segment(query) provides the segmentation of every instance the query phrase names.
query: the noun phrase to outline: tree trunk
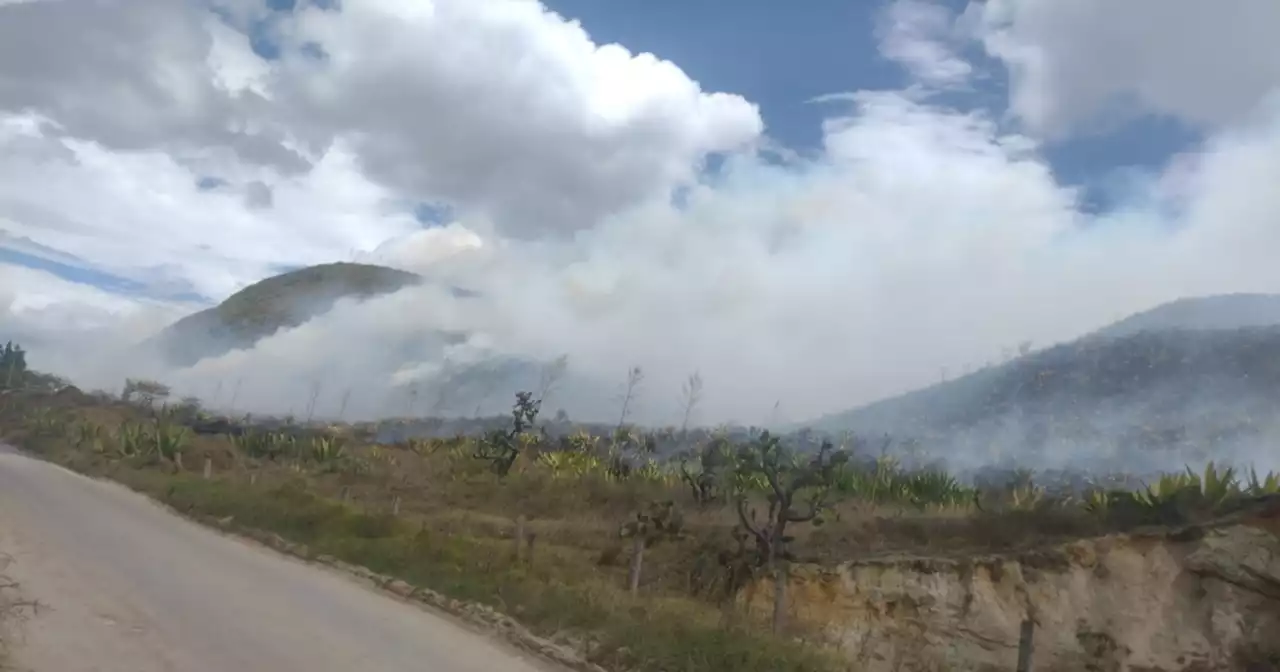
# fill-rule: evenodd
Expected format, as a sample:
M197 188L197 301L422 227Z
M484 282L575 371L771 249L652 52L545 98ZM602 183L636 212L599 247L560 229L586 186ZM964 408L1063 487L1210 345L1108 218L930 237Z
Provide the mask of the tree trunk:
M633 541L633 553L630 567L629 584L629 588L632 595L638 594L643 564L643 558L645 547L645 538L641 535L637 535Z
M524 544L526 519L523 514L517 517L513 540L513 560L518 563L520 561L522 553L522 547Z
M774 633L781 633L784 626L787 603L787 587L789 576L789 565L786 560L775 560L775 588L772 619L772 625Z

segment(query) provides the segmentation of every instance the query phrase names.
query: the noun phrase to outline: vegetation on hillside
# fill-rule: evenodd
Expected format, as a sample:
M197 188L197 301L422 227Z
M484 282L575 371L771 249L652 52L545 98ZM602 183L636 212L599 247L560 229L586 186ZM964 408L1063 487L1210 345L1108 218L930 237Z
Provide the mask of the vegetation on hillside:
M343 298L366 298L389 293L423 281L423 277L407 272L375 265L342 262L313 266L277 275L244 288L216 306L183 318L152 339L148 344L157 346L173 365L189 365L204 357L215 356L236 348L248 347L258 340L285 328L294 327L329 310L336 301Z
M1204 452L1207 457L1233 443L1261 438L1280 387L1280 326L1210 331L1147 331L1120 338L1088 338L1024 355L1000 366L817 421L814 426L833 431L889 432L903 440L916 439L925 453L1004 440L1016 443L1019 454L1028 459L1056 444L1099 446L1121 444L1127 449Z
M1280 477L1213 465L1166 475L1132 490L1082 474L1003 473L966 483L935 467L904 467L887 444L850 436L838 443L808 433L644 431L623 424L606 432L548 432L534 394L519 394L506 426L475 434L377 444L352 427L262 423L212 418L192 399L173 402L162 384L135 380L119 395L30 386L13 391L0 406L0 435L38 454L80 471L114 478L192 515L219 518L240 529L270 531L308 548L461 599L489 604L542 634L569 643L609 669L713 671L857 669L830 651L823 635L788 620L787 572L792 563L845 561L891 553L953 555L1036 553L1050 543L1152 525L1175 526L1214 520L1246 505L1253 498L1280 493ZM773 579L770 613L761 616L745 588ZM664 441L681 449L660 453L654 448Z

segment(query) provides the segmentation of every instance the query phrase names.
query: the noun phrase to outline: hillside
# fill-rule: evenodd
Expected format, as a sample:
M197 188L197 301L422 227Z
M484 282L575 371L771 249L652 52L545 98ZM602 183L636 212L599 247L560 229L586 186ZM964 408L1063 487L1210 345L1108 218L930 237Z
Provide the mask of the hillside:
M818 431L887 434L917 443L925 453L961 464L1010 457L1041 466L1108 463L1128 469L1205 458L1253 460L1280 431L1280 423L1272 420L1280 385L1280 296L1235 295L1176 301L1133 316L1076 341L1039 351L967 376L813 421Z
M1100 330L1094 335L1106 337L1119 337L1131 335L1144 331L1175 329L1232 329L1261 326L1280 325L1280 295L1270 294L1231 294L1202 297L1182 298L1130 316Z
M202 359L249 346L281 329L297 326L330 309L337 300L349 297L364 298L389 293L423 281L419 275L380 266L351 263L333 263L304 268L262 280L234 294L218 305L183 318L146 343L158 348L167 363L177 366L188 366Z

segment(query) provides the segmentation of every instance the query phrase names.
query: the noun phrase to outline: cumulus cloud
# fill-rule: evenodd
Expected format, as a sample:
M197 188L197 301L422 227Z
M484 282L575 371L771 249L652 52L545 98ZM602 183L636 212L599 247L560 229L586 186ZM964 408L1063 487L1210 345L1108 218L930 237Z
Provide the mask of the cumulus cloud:
M1267 0L1241 0L1229 3L1201 2L1197 0L1140 0L1119 3L1102 0L994 0L974 4L987 52L1006 63L1011 80L1010 109L1035 133L1055 137L1145 114L1165 115L1211 130L1245 120L1280 84L1280 41L1275 40L1274 27L1280 24L1280 4Z
M984 39L1014 70L1014 108L1028 123L1025 131L1010 130L1000 110L962 110L903 91L863 91L830 98L821 151L779 163L753 151L765 143L755 106L735 96L707 93L673 64L591 42L586 31L530 2L382 2L310 7L268 21L283 56L277 61L245 59L233 69L190 71L209 79L234 69L244 107L308 165L300 171L247 154L215 152L199 167L159 136L137 148L63 121L67 108L45 103L13 111L0 142L0 229L133 277L181 277L200 293L220 297L276 268L353 257L422 272L440 283L337 309L305 325L170 377L197 394L249 380L241 401L275 413L298 409L309 385L323 379L332 405L343 387L360 389L368 413L403 411L391 384L431 383L452 366L494 358L547 359L567 352L574 376L555 402L579 417L615 414L613 392L633 364L648 372L636 419L659 422L676 418L679 381L699 369L708 385L700 420L760 421L774 411L799 420L933 382L943 366L957 373L1026 338L1041 344L1072 338L1130 312L1186 294L1272 290L1280 279L1272 214L1280 209L1280 115L1255 106L1248 120L1216 116L1213 138L1162 171L1132 182L1120 207L1101 215L1085 213L1042 156L1041 133L1093 113L1069 92L1077 75L1056 65L1027 80L1014 53L1081 47L1086 30L1064 21L1064 37L1025 31L1037 3L992 3ZM944 16L922 2L900 2L882 25L884 48L926 86L954 83L970 72ZM1115 92L1131 93L1178 70L1173 62L1106 73ZM458 217L424 230L409 213L421 201L447 203ZM262 17L251 3L228 11L236 22L186 23L228 30ZM225 185L201 189L198 179L215 164ZM699 170L710 152L727 156L714 175ZM440 289L448 283L480 295L462 299ZM498 391L488 411L507 405L506 391ZM1024 104L1025 91L1053 91Z
M907 68L920 83L941 88L950 88L965 85L974 72L974 67L957 53L964 36L950 10L934 0L896 0L887 6L879 20L880 48L883 55Z
M549 12L535 2L508 0L495 2L390 0L347 4L341 12L311 7L276 25L286 54L274 90L312 138L351 137L369 176L424 201L441 200L490 217L505 233L524 236L589 228L600 216L642 200L667 197L673 186L692 181L704 156L750 146L763 130L757 107L737 95L705 92L678 67L651 54L633 54L619 44L596 45L581 26Z

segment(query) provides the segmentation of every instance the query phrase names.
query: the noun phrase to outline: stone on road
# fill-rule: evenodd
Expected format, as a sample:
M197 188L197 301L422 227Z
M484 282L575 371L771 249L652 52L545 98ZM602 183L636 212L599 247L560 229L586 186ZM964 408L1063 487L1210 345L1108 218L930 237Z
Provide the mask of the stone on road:
M118 485L89 479L48 463L0 449L0 551L13 559L5 573L20 582L23 597L40 601L42 608L23 628L15 653L17 669L38 672L542 672L553 669L450 619L377 592L335 572L310 565L199 526Z

